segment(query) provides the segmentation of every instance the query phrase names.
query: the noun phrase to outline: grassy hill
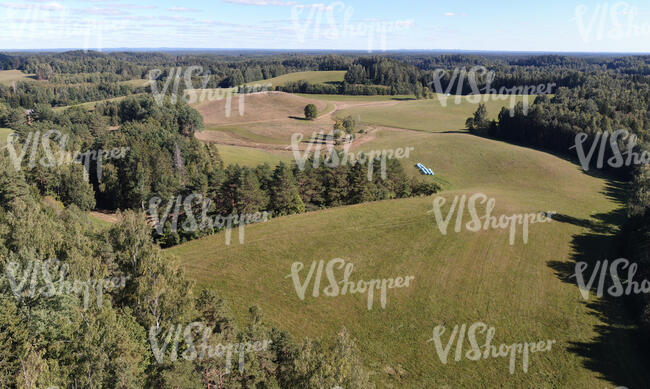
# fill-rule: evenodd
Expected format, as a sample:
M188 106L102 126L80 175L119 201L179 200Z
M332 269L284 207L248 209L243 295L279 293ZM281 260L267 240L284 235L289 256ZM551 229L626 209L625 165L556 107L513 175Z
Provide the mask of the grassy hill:
M195 106L204 119L206 126L230 125L240 123L264 122L281 119L291 119L291 116L298 118L304 117L304 107L311 103L316 104L319 112L326 110L327 106L326 102L281 92L269 92L248 95L236 96L229 100L225 98L218 100L201 102Z
M248 306L258 304L271 322L298 337L330 336L345 325L358 340L359 347L379 387L531 387L542 388L565 387L587 388L612 386L611 380L633 387L643 386L647 377L611 373L642 371L628 324L613 323L603 301L584 303L576 286L566 280L574 262L591 253L591 260L607 258L621 213L620 189L616 182L584 174L575 164L550 154L466 134L384 130L361 148L416 146L412 160L403 162L411 174L418 174L411 164L421 160L447 182L445 214L454 195L481 192L496 199L495 215L553 210L560 214L559 221L531 226L528 243L523 245L519 229L515 245L509 245L507 230L453 233L453 220L448 235L442 235L430 213L432 198L417 198L376 202L280 218L246 228L245 244L240 245L236 236L228 247L222 233L168 249L180 259L190 277L200 285L213 288L230 300L233 310L242 318ZM312 261L342 258L354 264L353 280L415 275L415 282L411 288L389 290L387 309L366 310L365 295L298 299L289 275L292 262L304 262L303 278ZM444 323L448 327L481 321L496 328L494 343L511 343L552 339L557 341L550 353L531 354L529 372L522 373L520 358L514 375L508 373L508 362L505 358L441 363L430 340L434 326ZM388 373L401 367L407 374L400 380Z
M454 103L454 97L449 97L444 107L437 98L426 100L416 100L406 101L390 107L375 107L371 106L360 108L343 109L336 114L341 118L351 114L355 119L359 118L362 123L433 132L465 129L465 120L476 111L478 104L463 98L458 105ZM495 119L503 106L510 107L510 96L502 96L508 99L490 99L485 103L490 119ZM525 96L514 96L514 102L522 101ZM528 96L529 105L534 101L534 96Z

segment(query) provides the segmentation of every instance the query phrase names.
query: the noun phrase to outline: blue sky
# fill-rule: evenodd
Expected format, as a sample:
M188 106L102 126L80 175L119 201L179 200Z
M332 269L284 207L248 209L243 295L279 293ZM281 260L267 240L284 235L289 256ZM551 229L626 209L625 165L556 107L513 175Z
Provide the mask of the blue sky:
M450 49L473 50L617 52L650 52L650 2L633 0L624 2L547 0L543 1L439 1L370 1L352 0L329 2L307 2L303 0L183 0L142 1L122 0L38 0L24 1L0 0L0 49L107 48L123 47L136 48L166 47L183 48L348 49L376 52L401 49Z

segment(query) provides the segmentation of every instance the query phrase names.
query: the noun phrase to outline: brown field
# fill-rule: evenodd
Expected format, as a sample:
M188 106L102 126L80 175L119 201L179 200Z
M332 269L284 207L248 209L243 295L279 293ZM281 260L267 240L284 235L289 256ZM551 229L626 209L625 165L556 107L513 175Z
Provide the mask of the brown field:
M334 101L324 101L282 92L264 92L244 96L244 114L239 116L239 97L235 96L231 102L230 116L226 116L226 100L200 103L196 108L204 118L205 130L196 134L198 140L226 145L252 147L265 150L289 150L291 146L291 135L298 132L304 135L302 146L306 146L313 133L322 132L327 133L332 130L334 122L339 110L358 107L379 106L389 107L401 103L399 100L369 101L365 99ZM303 119L304 106L313 102L319 110L319 117L311 122ZM375 126L364 128L368 133L364 135L357 135L354 146L369 141L373 136Z
M262 92L248 95L235 95L229 100L225 98L220 100L199 103L195 108L203 115L205 125L227 125L270 121L275 120L290 119L291 116L299 118L304 117L304 107L311 103L315 104L320 112L326 109L328 103L281 92ZM228 104L230 104L230 111L228 115Z

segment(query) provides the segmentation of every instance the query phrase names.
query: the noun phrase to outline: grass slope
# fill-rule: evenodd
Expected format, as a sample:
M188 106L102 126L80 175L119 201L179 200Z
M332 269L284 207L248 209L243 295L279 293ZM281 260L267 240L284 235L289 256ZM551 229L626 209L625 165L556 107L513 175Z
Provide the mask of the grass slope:
M349 115L360 119L362 123L433 132L465 129L465 120L476 111L479 104L469 101L464 96L457 105L454 101L454 96L448 98L445 106L437 99L405 101L397 105L389 107L359 107L344 109L338 112L336 116L343 117ZM510 107L510 96L502 95L500 99L489 99L485 102L489 117L495 119L503 106ZM521 101L525 96L513 96L514 101ZM530 96L528 100L531 105L534 97Z
M403 162L410 174L416 174L409 164L420 161L433 168L448 184L446 212L454 195L482 192L496 199L495 215L552 210L562 215L561 221L531 226L528 244L523 244L518 229L516 245L509 245L507 230L454 233L453 218L447 235L442 235L430 213L432 198L416 198L377 202L279 218L262 224L246 227L243 246L234 235L228 247L222 233L168 249L181 260L188 274L201 286L212 287L227 298L241 319L250 305L258 304L271 322L299 337L331 336L344 325L357 339L365 362L373 371L378 387L525 387L548 388L567 387L586 388L624 385L642 388L647 377L638 376L643 370L634 350L634 339L624 326L614 327L592 301L586 305L575 285L564 280L573 263L587 248L601 259L607 258L616 224L622 215L617 187L606 179L583 174L575 164L542 152L470 135L384 130L363 148L400 147L415 145L413 160ZM311 298L311 283L305 301L300 301L288 276L292 262L304 262L303 279L312 261L341 258L354 263L353 280L415 275L415 282L411 288L389 290L387 309L365 310L366 295ZM434 326L444 323L448 329L444 341L453 325L481 321L496 328L494 343L510 343L551 339L558 341L550 353L531 354L528 373L522 373L520 357L514 374L509 374L506 358L441 363L430 339ZM407 375L399 381L384 371L401 366ZM608 371L626 372L625 377L610 375ZM608 372L599 363L607 359Z
M238 163L237 164L244 166L255 167L261 164L267 163L272 166L277 165L280 161L284 161L286 163L290 163L293 158L291 154L287 152L269 151L248 147L224 145L219 145L218 148L219 154L226 165Z
M118 102L128 97L144 95L144 93L138 93L130 95L114 97L114 98L105 99L83 103L65 106L58 107L54 107L53 110L58 112L63 111L68 108L77 106L85 108L90 111L94 110L96 105L100 103L105 102L113 101Z

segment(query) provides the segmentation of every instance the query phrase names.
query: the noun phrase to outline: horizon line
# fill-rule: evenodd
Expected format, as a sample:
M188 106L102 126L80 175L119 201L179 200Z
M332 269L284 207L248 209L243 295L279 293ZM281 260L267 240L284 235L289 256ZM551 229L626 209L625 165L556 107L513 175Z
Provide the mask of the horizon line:
M366 49L306 49L302 48L298 49L266 48L198 48L194 47L190 48L172 47L122 47L88 48L62 47L60 48L36 48L30 49L0 48L0 52L8 53L19 52L54 52L77 51L93 52L114 51L184 51L244 51L291 52L345 52L375 54L398 52L458 52L481 53L502 53L533 54L537 53L544 54L595 54L620 55L624 54L633 55L650 55L650 52L620 51L578 51L544 50L496 50L474 49L396 49L369 51Z

